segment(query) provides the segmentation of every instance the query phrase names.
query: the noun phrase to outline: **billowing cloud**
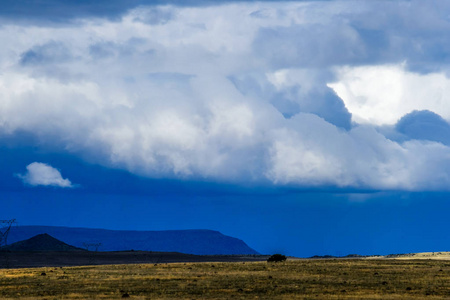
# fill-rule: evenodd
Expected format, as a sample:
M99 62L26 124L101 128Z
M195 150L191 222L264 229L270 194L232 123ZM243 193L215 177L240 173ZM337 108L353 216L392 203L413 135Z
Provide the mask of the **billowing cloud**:
M362 123L367 123L379 125L394 124L403 116L415 110L427 110L432 111L450 120L450 79L442 72L438 73L420 74L407 71L404 65L382 65L378 66L344 67L338 70L338 82L329 84L341 98L352 115L355 122Z
M416 110L404 116L396 123L395 127L396 131L403 135L406 139L425 140L434 141L439 142L448 146L450 145L450 124L440 116L437 114L427 110L421 111Z
M32 186L49 186L65 188L70 188L74 187L74 186L69 179L64 179L59 171L51 166L47 164L38 162L34 162L26 166L27 170L25 174L18 174L17 176L22 179L25 184Z
M196 7L174 6L141 6L115 14L115 18L92 18L88 15L54 26L39 22L29 24L9 21L0 27L0 37L5 47L0 48L0 136L28 133L44 149L69 152L89 161L152 178L177 178L225 182L317 187L327 186L348 188L425 190L430 189L448 189L450 182L450 152L443 123L433 117L434 123L443 128L439 137L427 137L431 131L417 131L416 124L424 115L398 120L414 111L428 110L448 121L450 117L446 56L436 49L446 49L450 27L442 8L413 1L359 2L314 2L244 2Z

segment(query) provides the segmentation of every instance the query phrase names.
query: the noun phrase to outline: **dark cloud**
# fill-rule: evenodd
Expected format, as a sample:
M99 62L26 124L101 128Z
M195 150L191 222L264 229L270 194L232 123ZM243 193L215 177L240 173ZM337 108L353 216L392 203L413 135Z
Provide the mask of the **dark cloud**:
M299 67L316 68L341 64L352 64L364 62L366 55L365 50L357 32L350 26L338 22L332 27L320 24L298 25L294 25L286 27L261 28L258 33L253 45L253 51L266 60L273 68L286 68Z
M165 24L171 20L174 16L174 14L172 10L167 8L168 7L154 7L144 11L139 15L135 16L135 21L137 21L152 25L161 25Z
M433 112L426 110L421 111L414 111L406 115L399 120L395 126L396 130L404 135L407 139L426 140L438 142L446 145L450 145L450 124L440 116Z
M157 4L163 1L154 0L121 0L117 1L103 0L94 1L86 0L47 0L39 1L17 0L6 0L2 2L2 8L0 11L0 16L9 19L32 19L53 22L60 22L75 18L96 16L98 17L117 18L129 9L145 3L152 4Z
M112 19L119 19L125 12L138 6L174 5L181 6L195 6L210 5L219 3L242 2L261 2L261 0L232 0L221 1L211 0L98 0L94 1L90 0L44 0L40 1L26 0L3 0L1 6L0 17L8 20L28 22L38 21L48 23L57 22L57 23L70 21L77 18L98 17ZM171 14L164 14L154 11L156 13L140 20L152 24L160 24L170 19ZM324 2L329 0L312 0ZM269 0L262 0L263 1L271 1Z
M265 99L273 105L284 117L289 118L301 112L315 114L332 124L340 128L351 129L351 115L348 111L343 102L336 94L333 90L325 85L327 76L312 74L310 78L319 77L314 79L311 88L311 83L298 81L289 86L279 90L265 78L254 74L246 74L246 75L231 77L229 78L240 92L246 95L258 97L260 99Z
M343 3L335 0L336 5L330 5L332 10L328 11L324 6L316 5L311 5L303 11L299 9L308 24L295 24L260 29L254 43L254 51L262 57L275 68L300 67L321 67L333 65L354 65L381 64L407 62L408 69L417 72L424 73L435 72L450 62L450 39L448 38L450 30L450 19L447 13L450 7L444 0L431 6L420 1L362 1L350 9L344 10L338 5ZM268 10L257 10L250 15L255 18L266 18L273 17ZM329 14L329 20L325 21L314 16Z
M366 52L365 63L388 63L406 61L409 69L416 72L425 73L434 72L442 68L442 65L450 63L450 55L448 51L450 44L448 36L450 31L450 20L447 13L450 8L448 1L440 1L430 5L421 1L372 1L368 7L362 11L344 13L343 16L349 20L349 25L353 27L358 33L365 46Z
M351 128L351 115L348 111L343 102L336 94L332 89L326 87L322 89L315 91L308 96L309 104L308 102L308 107L305 107L304 111L316 114L324 119L328 122L342 128L349 129Z
M69 49L62 43L53 41L40 45L36 46L25 52L21 55L20 64L24 66L31 66L44 65L63 62L70 60L72 56Z
M128 57L132 57L134 55L139 51L137 48L146 41L138 38L132 38L124 42L119 43L115 42L107 41L96 42L89 46L89 54L93 60L97 61L105 59L116 59ZM150 49L146 53L152 54Z
M312 113L317 115L333 125L346 129L351 129L351 115L348 111L343 102L336 94L333 90L325 86L321 88L319 86L305 94L301 93L301 86L296 86L274 94L272 97L271 102L275 107L287 117L292 116L300 112Z

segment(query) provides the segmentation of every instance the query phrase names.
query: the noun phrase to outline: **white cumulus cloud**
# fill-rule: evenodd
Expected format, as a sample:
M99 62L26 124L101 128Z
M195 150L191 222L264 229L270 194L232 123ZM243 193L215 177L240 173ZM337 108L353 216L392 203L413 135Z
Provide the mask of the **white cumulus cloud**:
M25 184L32 186L51 186L65 188L70 188L74 187L74 186L69 179L64 179L61 174L60 171L47 164L39 162L34 162L26 166L26 170L27 170L25 174L18 174L17 176L22 179Z
M404 65L363 66L353 67L342 67L337 72L338 81L329 84L341 98L352 115L354 121L361 123L367 123L379 125L394 124L403 116L415 110L430 110L450 120L450 80L444 72L423 74L414 73L406 70Z

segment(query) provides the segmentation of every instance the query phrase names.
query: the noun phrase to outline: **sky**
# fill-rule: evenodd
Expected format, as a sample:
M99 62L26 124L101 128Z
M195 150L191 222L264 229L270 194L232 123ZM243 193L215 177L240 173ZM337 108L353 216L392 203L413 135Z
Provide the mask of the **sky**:
M443 1L254 1L48 0L44 1L4 0L0 18L0 219L16 218L21 225L45 225L134 230L212 229L241 239L260 253L280 253L302 257L317 255L380 254L449 250L447 235L450 221L446 214L450 207L450 70L450 2Z

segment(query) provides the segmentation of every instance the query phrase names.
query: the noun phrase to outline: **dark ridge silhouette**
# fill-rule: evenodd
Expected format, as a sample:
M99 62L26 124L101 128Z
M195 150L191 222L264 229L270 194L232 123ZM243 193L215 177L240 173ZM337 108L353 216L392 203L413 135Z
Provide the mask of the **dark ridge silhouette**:
M132 231L78 228L46 226L19 226L12 229L7 240L11 243L24 240L39 234L46 233L59 240L76 247L83 247L83 243L101 243L98 251L124 251L131 250L165 252L175 252L199 255L258 255L259 253L250 247L242 240L232 237L224 235L218 231L208 230L179 230L157 231Z
M56 267L73 266L101 265L112 264L150 264L190 262L241 262L266 261L269 256L257 255L197 255L169 252L128 251L112 252L73 251L0 251L0 269L7 268Z
M65 252L74 251L86 251L86 250L69 245L45 233L44 234L40 234L26 240L20 241L4 247L0 248L1 250L5 251L53 251L57 252L61 251Z
M329 255L315 255L308 258L313 259L323 259L334 258L338 258L337 256Z

